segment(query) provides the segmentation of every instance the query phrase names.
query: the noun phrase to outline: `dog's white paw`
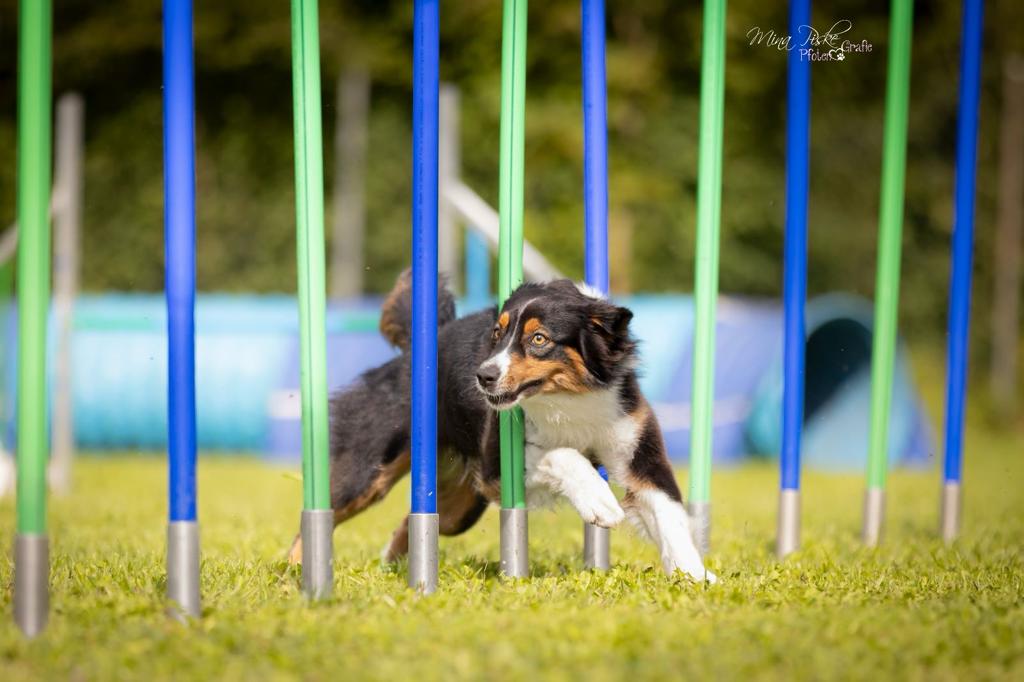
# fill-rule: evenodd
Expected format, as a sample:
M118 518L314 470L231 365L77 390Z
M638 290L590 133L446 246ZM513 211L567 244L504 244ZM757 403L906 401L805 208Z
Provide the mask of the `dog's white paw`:
M696 582L714 584L717 582L717 576L712 572L705 568L702 561L698 558L681 558L670 556L662 556L663 567L667 575L671 576L678 570Z
M573 503L581 517L585 521L601 527L610 528L615 527L625 519L625 513L609 486L605 485L601 487L595 487L588 491L589 494L577 496Z

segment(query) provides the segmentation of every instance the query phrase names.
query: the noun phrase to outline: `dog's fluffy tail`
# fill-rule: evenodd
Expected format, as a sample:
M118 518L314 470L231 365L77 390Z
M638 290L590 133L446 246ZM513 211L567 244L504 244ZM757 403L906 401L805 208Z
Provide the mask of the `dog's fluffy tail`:
M412 292L411 269L407 268L399 276L393 288L384 301L381 311L379 327L382 334L389 343L405 352L410 349L412 306ZM447 278L440 274L438 282L438 328L456 319L455 299L447 285Z

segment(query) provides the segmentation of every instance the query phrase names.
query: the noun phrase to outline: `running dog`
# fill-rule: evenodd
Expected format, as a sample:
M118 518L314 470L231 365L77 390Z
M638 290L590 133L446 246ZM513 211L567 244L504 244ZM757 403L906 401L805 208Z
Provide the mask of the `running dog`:
M690 524L654 412L640 392L636 371L636 344L628 329L632 314L584 285L561 280L520 286L501 306L456 319L454 298L443 282L439 285L438 334L438 506L440 534L457 535L475 525L490 503L500 503L499 412L521 406L525 417L525 479L528 507L544 506L563 496L586 522L613 528L628 516L638 530L658 547L664 572L672 576L677 570L696 580L715 582L715 576L705 568L691 536ZM410 468L410 372L411 278L408 270L401 275L382 307L380 326L383 337L403 352L392 360L367 372L330 400L330 487L336 526L382 499ZM407 518L394 533L383 557L395 562L408 552ZM621 503L596 470L600 464L626 491ZM301 562L301 538L295 538L289 561Z

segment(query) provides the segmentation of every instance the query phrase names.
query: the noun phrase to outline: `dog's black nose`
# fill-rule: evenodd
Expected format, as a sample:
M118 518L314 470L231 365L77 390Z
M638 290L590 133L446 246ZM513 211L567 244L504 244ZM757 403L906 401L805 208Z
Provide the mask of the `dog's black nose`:
M493 365L485 364L478 369L476 376L480 386L484 389L492 389L494 386L500 374L499 368Z

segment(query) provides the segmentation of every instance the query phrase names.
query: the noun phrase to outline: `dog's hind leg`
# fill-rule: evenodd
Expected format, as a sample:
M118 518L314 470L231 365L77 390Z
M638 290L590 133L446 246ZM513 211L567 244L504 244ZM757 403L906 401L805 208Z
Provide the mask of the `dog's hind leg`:
M403 519L400 525L393 533L391 540L382 553L381 559L386 563L395 563L407 555L409 546L408 531L408 525L409 519L407 514Z
M379 467L376 473L365 480L358 488L344 490L338 495L332 494L332 504L334 508L334 523L335 527L383 499L396 483L409 471L410 461L408 449L392 461ZM297 535L288 553L288 563L299 564L302 560L302 536Z
M488 500L478 492L474 483L474 476L469 474L458 456L452 453L445 453L442 458L438 494L439 534L446 536L454 536L465 532L476 523L486 510L489 504ZM388 545L382 554L382 559L390 564L396 562L408 554L408 515L394 532Z

